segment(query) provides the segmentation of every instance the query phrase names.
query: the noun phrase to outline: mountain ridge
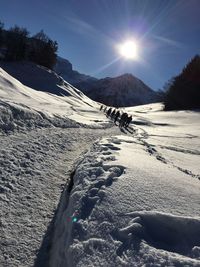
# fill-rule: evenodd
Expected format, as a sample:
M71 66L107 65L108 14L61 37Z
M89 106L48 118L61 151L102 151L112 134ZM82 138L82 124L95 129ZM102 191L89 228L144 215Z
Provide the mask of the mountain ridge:
M116 77L108 77L99 79L77 72L79 71L73 70L72 64L66 59L59 57L53 71L41 66L40 69L44 69L44 76L40 70L39 72L36 64L32 62L10 62L0 61L0 66L13 76L19 80L24 84L34 89L60 95L66 95L66 92L60 87L55 85L56 83L61 84L66 81L85 94L85 95L93 100L109 106L118 107L126 107L147 104L160 101L159 93L155 92L142 81L130 73L126 73ZM52 83L46 83L45 80L50 78L51 75Z
M73 70L73 66L68 60L58 57L56 66L55 66L54 70L66 80L85 94L93 100L111 106L119 107L132 106L157 102L160 100L158 93L154 91L141 80L136 77L130 73L126 73L116 77L107 77L100 79L98 79L88 75L82 74L77 71Z

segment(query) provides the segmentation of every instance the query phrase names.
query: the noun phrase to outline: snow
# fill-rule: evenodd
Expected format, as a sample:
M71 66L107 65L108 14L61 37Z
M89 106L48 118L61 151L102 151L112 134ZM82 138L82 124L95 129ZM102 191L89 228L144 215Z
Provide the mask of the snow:
M127 110L134 115L136 121L149 122L136 127L133 136L127 135L119 135L96 142L77 168L73 178L74 185L70 195L66 190L63 194L64 205L59 209L51 254L50 266L200 266L200 197L199 166L196 160L193 164L189 164L194 160L192 151L195 144L197 160L199 153L199 126L198 121L200 114L193 112L174 112L170 114L163 112L160 104L155 104ZM187 171L180 164L182 158L175 152L172 161L162 146L168 147L170 144L178 148L181 144L183 156L189 160ZM189 126L193 124L193 134L196 138L189 138L190 148L186 141L191 131ZM151 132L162 134L162 139L152 139ZM151 106L151 113L144 111ZM146 112L137 117L137 113ZM192 169L195 165L196 172Z
M65 81L57 79L56 81L61 83L55 85L58 89L60 88L69 95L67 97L59 96L44 92L34 90L24 85L0 68L0 108L1 112L0 117L0 130L6 131L24 128L47 127L53 126L64 127L78 127L82 124L93 126L95 127L97 121L99 122L97 127L103 127L108 121L103 114L99 114L98 110L99 108L99 104L91 100L80 92L79 90L73 87ZM44 72L48 74L46 81L47 84L55 83L55 73L49 71L40 67L39 70L37 68L37 76L40 72ZM44 82L42 79L41 87Z
M155 153L159 156L163 155L168 164L170 164L195 177L199 177L200 171L199 159L200 151L200 119L199 112L195 111L183 111L165 112L161 111L162 106L158 104L154 104L150 105L145 105L138 108L137 113L135 108L128 109L128 112L132 113L135 119L134 123L138 125L142 125L142 127L138 127L141 134L144 138L145 141L145 135L148 140L148 146L156 149Z
M44 262L48 259L49 242L53 226L55 214L63 188L69 184L70 174L75 167L79 156L83 157L84 153L92 144L95 139L99 138L103 135L109 135L115 132L111 129L101 131L97 129L73 128L62 129L56 128L45 128L41 129L33 130L28 133L17 133L6 136L1 136L0 157L0 202L1 209L0 252L0 266L33 266L35 260L38 266L44 266Z
M128 130L120 129L106 118L99 110L99 104L89 99L79 91L47 69L42 69L47 75L49 83L54 80L54 86L66 91L67 96L57 96L47 92L36 91L22 84L0 68L0 127L1 131L0 162L0 201L1 205L0 236L0 266L74 266L120 266L191 266L200 267L200 169L199 165L200 145L200 116L198 111L177 111L164 112L160 103L124 109L133 116L133 122Z

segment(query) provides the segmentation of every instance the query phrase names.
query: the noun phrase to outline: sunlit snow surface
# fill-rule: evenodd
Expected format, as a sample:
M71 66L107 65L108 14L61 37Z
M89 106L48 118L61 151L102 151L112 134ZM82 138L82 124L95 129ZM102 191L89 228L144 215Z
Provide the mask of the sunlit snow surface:
M67 95L65 97L34 90L29 87L25 86L2 69L0 67L0 129L9 131L21 128L33 128L38 126L42 127L55 126L66 128L72 126L80 126L80 124L95 125L99 122L98 127L108 121L103 114L99 114L98 110L100 105L98 104L87 97L77 89L72 86L54 73L50 71L38 67L35 75L48 75L46 80L42 80L42 83L46 83L45 86L53 84L54 88L62 89ZM33 76L36 67L34 66L33 71ZM43 87L41 83L39 87Z
M160 103L125 109L134 116L133 134L119 135L96 142L79 165L73 178L74 186L68 199L68 192L63 193L67 206L61 208L58 215L51 259L51 266L200 266L200 169L199 165L200 141L200 116L198 112L163 112ZM76 222L72 222L74 212L76 216Z
M25 86L0 69L0 122L1 136L0 159L0 197L1 211L0 266L34 266L44 266L48 263L52 266L95 266L103 266L107 267L122 266L200 266L200 166L199 162L200 146L200 114L196 111L163 112L161 104L154 104L125 109L128 113L133 115L133 121L128 131L120 130L99 111L99 105L61 79L57 86L67 91L68 96L62 97L34 90ZM52 229L55 230L52 240ZM75 172L69 173L76 167ZM55 212L57 206L59 212ZM55 220L55 228L52 226Z

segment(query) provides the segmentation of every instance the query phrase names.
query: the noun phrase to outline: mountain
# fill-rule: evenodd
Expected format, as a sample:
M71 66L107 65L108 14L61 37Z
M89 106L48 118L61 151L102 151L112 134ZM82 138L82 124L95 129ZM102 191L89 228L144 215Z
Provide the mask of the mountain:
M132 106L160 101L159 94L154 91L145 84L139 79L135 77L131 74L126 74L113 78L108 77L103 79L97 79L93 77L83 74L73 70L72 65L68 60L58 57L56 66L55 66L54 70L66 80L74 86L80 90L89 97L94 100L102 103L106 105L119 107Z
M85 84L89 84L98 80L98 79L95 78L88 75L82 74L77 71L73 70L72 64L66 59L63 58L58 56L57 59L56 66L55 64L54 70L57 74L63 77L63 79L74 85L77 84L84 82Z
M161 100L158 93L154 91L146 85L139 79L130 74L126 74L113 78L108 77L103 79L98 79L88 75L82 74L77 71L73 70L72 64L68 60L58 57L57 62L53 71L31 62L6 62L0 61L0 66L11 75L27 86L28 86L37 90L51 93L62 96L68 94L62 87L58 86L66 81L68 82L81 91L87 96L91 98L91 99L109 106L122 107L134 106L144 104L152 103Z
M92 99L99 102L103 103L109 106L123 107L139 105L150 103L158 101L158 94L146 85L139 79L135 77L131 74L126 74L113 78L108 77L97 81L92 83L89 88L82 91ZM77 84L76 85L77 88L81 88Z
M92 81L96 81L97 79L91 77L80 73L76 71L72 70L72 64L68 60L58 57L58 59L54 70L51 70L45 67L38 65L35 63L27 61L12 62L4 61L0 61L0 67L2 68L12 76L19 81L25 85L39 91L48 92L60 96L69 94L61 87L57 85L67 82L73 85L77 83L84 82L88 81L89 85ZM73 89L76 90L76 88Z

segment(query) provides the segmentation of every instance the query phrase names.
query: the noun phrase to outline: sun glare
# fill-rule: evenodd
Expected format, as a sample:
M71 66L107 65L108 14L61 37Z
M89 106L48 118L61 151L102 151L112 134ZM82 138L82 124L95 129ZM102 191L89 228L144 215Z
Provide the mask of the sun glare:
M120 55L127 59L132 60L136 60L138 57L138 46L136 42L132 41L127 41L123 43L118 46Z

